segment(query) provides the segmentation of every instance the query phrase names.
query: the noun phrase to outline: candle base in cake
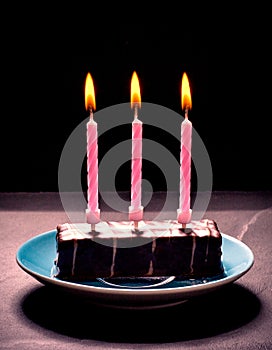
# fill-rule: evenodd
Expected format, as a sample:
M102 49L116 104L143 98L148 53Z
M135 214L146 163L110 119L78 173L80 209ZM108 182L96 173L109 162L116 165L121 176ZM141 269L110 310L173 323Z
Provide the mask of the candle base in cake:
M94 225L100 222L100 209L98 209L95 211L91 211L90 209L86 209L86 220L88 224L90 224Z
M190 209L187 211L183 211L180 209L178 209L177 212L177 221L182 224L186 224L191 222L191 220L192 210Z
M131 206L129 206L129 220L133 221L137 221L138 222L142 220L143 218L143 206L140 206L140 207L136 209Z

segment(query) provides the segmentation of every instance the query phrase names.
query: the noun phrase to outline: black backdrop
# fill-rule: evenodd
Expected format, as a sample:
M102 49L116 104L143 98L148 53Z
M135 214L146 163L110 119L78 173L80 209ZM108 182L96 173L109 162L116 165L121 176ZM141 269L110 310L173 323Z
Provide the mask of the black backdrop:
M136 69L140 82L143 102L155 103L181 114L180 95L180 84L183 71L187 73L190 81L193 103L190 119L206 146L212 163L214 190L262 190L271 189L269 163L270 156L268 119L268 112L264 106L263 87L261 81L263 73L261 63L252 59L253 49L259 39L251 32L208 34L200 30L196 32L184 31L178 25L140 26L133 28L124 24L111 28L106 35L96 32L80 53L76 52L43 51L40 44L39 50L22 49L18 55L7 52L2 56L2 83L4 88L2 104L2 169L0 191L58 191L58 166L61 153L67 139L76 126L87 117L84 104L84 85L87 72L92 74L95 83L97 110L117 104L129 102L130 96L130 83L132 72ZM165 190L164 178L155 173L149 176L156 190ZM124 181L121 173L116 187L122 190L129 190L129 181ZM167 143L167 135L156 134L157 140ZM145 164L145 173L152 172L152 164ZM172 152L178 157L178 145L174 145ZM84 188L85 170L83 165L82 170ZM103 157L102 147L99 156Z

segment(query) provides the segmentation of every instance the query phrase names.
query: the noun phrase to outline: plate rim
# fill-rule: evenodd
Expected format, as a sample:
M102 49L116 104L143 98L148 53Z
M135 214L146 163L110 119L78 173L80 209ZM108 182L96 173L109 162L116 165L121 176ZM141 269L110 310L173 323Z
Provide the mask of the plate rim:
M62 280L44 275L38 272L32 270L23 264L22 259L19 258L22 251L28 244L32 243L36 240L39 240L45 236L56 234L56 228L39 234L29 239L19 246L16 253L16 261L20 268L43 284L50 284L52 285L70 289L74 291L84 292L107 295L114 293L114 294L119 296L132 294L137 296L164 295L162 294L170 295L179 293L180 295L185 294L188 298L188 293L193 295L204 290L210 291L216 287L220 287L226 284L233 282L241 277L250 270L254 263L254 255L250 247L245 243L234 237L221 232L222 238L231 241L242 248L247 254L248 260L246 266L238 273L222 277L222 278L210 281L204 284L199 284L184 286L156 288L137 289L135 288L109 287L95 286Z

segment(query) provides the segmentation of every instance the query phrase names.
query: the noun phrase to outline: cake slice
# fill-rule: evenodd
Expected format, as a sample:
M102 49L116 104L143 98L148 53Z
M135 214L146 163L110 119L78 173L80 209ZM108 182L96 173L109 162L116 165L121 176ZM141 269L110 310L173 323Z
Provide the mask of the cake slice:
M222 236L215 221L204 219L199 221L193 221L184 228L176 220L154 221L139 221L138 230L134 229L133 222L128 221L118 222L108 221L99 223L95 226L96 230L92 232L90 225L86 223L73 224L65 223L57 226L56 241L57 255L54 262L56 272L54 277L69 281L86 281L98 278L121 277L139 277L176 276L182 278L200 278L212 276L223 273L222 256Z

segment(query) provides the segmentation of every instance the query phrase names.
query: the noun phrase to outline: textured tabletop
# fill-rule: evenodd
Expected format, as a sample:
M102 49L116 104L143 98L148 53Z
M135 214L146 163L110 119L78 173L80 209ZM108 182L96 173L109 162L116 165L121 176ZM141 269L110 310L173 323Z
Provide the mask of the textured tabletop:
M55 229L56 225L68 221L70 217L64 209L58 193L0 193L1 251L0 260L2 271L0 280L1 296L0 331L0 349L44 349L166 349L272 349L271 325L272 305L271 255L272 249L272 192L213 192L205 216L216 221L221 231L242 241L250 247L255 257L254 264L248 272L235 282L213 292L199 296L177 306L151 310L130 310L99 307L79 298L43 285L20 268L16 261L16 252L24 242L41 233ZM156 193L145 210L146 219L156 216L165 197L163 193ZM124 220L125 213L112 212L108 205L101 203L104 220ZM173 198L173 208L177 199Z

